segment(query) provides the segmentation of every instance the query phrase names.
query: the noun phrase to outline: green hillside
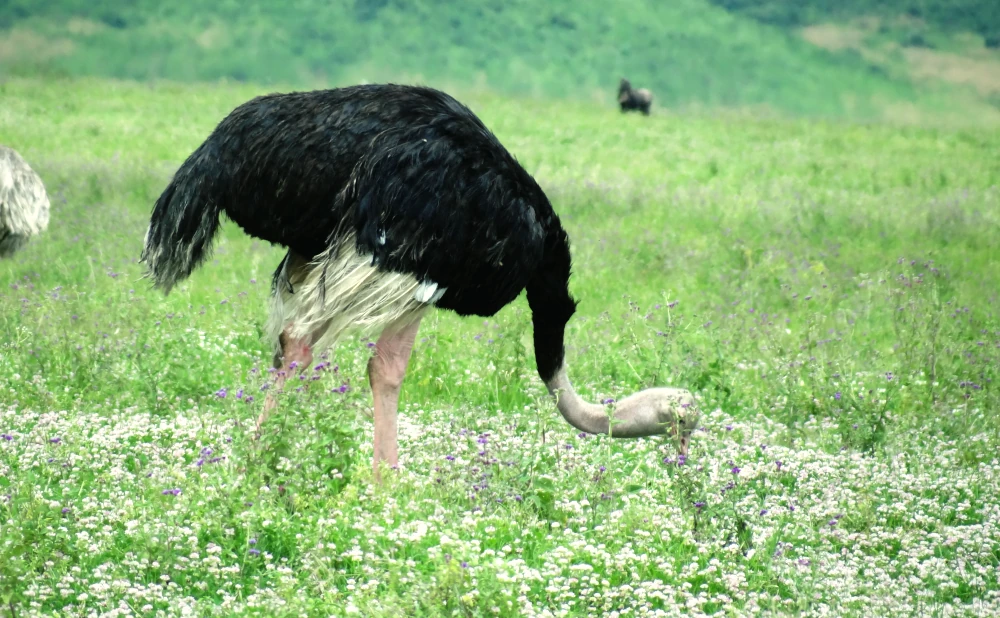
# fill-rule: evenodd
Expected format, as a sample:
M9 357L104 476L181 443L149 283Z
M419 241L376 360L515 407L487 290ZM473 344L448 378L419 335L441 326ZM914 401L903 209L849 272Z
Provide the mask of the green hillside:
M948 84L952 89L969 93L1000 110L1000 3L995 0L845 0L834 2L826 0L710 0L735 15L752 19L763 25L772 25L830 52L856 54L897 80L918 83Z
M896 18L904 16L945 32L973 32L982 36L987 47L1000 48L1000 3L994 0L854 0L711 0L714 4L732 11L752 17L763 22L783 26L802 26L831 21L847 21L861 17Z
M315 0L198 3L188 0L164 3L151 0L13 0L0 4L0 71L17 74L95 75L134 79L213 80L224 78L268 84L309 84L396 79L517 94L585 97L610 103L620 75L654 90L658 106L757 107L789 113L835 117L882 118L896 114L902 105L910 112L970 114L979 105L964 100L960 105L944 93L891 74L854 51L826 51L786 31L713 5L707 0L621 0L611 3L588 0L484 0L464 2L397 0L362 0L330 2Z

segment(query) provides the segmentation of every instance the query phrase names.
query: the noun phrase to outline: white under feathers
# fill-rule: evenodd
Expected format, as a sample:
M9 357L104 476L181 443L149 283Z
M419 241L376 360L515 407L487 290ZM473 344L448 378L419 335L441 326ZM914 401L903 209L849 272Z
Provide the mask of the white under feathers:
M276 289L273 294L268 328L271 340L277 349L279 334L289 327L291 337L308 340L316 353L331 348L347 331L358 331L367 335L377 335L390 325L402 325L419 317L444 294L445 289L430 281L421 282L412 275L381 271L372 264L371 256L357 253L355 235L347 235L336 244L310 261L294 253L290 253L278 278Z
M414 299L422 303L433 304L443 296L447 288L439 288L438 284L432 281L424 281L419 284L414 294Z
M48 228L50 203L42 180L14 150L0 145L0 256L11 254L29 239Z

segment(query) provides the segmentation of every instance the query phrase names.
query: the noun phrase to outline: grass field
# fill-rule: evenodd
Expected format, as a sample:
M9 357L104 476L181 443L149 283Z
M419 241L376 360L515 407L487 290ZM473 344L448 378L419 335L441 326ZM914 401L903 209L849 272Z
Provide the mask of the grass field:
M366 340L349 340L280 397L281 409L258 444L249 438L271 376L269 346L261 337L271 273L283 254L227 224L213 260L167 297L153 292L136 264L151 206L172 172L233 106L262 91L254 86L142 84L109 81L13 79L0 84L0 135L42 174L52 198L52 224L45 234L0 267L0 615L17 616L628 616L996 616L1000 605L1000 133L664 113L645 119L591 104L507 99L473 91L461 95L547 190L574 243L573 292L582 303L568 330L568 363L579 392L597 401L655 385L685 386L698 394L704 423L683 466L663 439L622 441L579 435L561 420L535 373L525 298L485 321L436 312L425 318L403 393L400 470L382 487L372 485Z

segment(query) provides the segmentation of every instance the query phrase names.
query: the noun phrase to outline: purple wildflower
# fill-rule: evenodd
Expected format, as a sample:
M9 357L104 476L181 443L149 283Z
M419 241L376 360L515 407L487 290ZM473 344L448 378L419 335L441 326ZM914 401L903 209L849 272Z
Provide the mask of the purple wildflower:
M59 437L54 437L50 439L50 442L54 444L58 444L61 442L61 438Z
M609 397L601 400L601 403L605 405L611 404L615 402L614 398Z
M842 396L841 393L842 392L837 391L834 395L835 400L840 400Z
M696 501L698 502L694 502L694 507L699 510L705 507L706 503L702 501Z
M759 513L760 516L763 516L767 514L769 510L765 509L761 509Z
M181 494L182 490L179 488L174 488L172 489L166 489L162 491L162 495L172 495L177 496Z
M450 454L446 456L445 459L449 461L455 461L456 457L453 455Z
M462 561L460 564L461 568L465 569L469 567L468 563L466 561Z
M737 466L733 466L733 469L732 467L731 471L733 475L738 475L741 471L741 469Z
M261 552L257 549L255 548L251 548L248 553L252 556L259 556Z
M775 463L778 471L780 471L782 466L783 466L783 462L780 460L776 460Z
M215 396L221 399L222 399L226 398L227 394L227 388L223 387L219 389L219 390L215 392Z
M242 399L244 395L244 392L242 388L241 388L236 392L235 397L237 400Z

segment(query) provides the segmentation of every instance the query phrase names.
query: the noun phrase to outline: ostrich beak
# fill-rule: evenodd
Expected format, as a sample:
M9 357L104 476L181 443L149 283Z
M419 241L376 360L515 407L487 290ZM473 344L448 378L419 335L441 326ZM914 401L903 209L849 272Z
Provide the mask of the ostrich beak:
M679 454L687 457L689 448L690 440L690 435L683 435L680 437L679 450Z

